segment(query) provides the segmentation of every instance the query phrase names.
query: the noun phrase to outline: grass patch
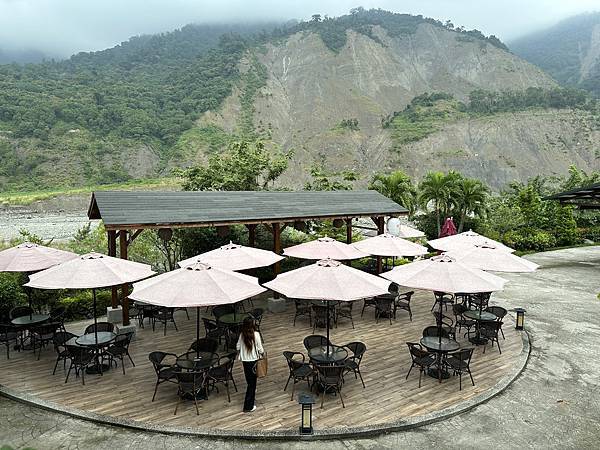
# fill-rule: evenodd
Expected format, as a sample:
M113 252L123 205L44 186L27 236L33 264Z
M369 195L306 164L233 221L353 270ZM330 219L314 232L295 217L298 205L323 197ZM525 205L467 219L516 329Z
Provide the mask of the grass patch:
M72 188L68 188L48 190L9 192L0 193L0 204L5 205L28 205L38 201L46 200L62 196L67 196L84 194L88 194L94 191L107 190L131 190L154 189L172 189L180 186L179 180L175 178L161 178L155 179L136 180L123 183L106 184Z

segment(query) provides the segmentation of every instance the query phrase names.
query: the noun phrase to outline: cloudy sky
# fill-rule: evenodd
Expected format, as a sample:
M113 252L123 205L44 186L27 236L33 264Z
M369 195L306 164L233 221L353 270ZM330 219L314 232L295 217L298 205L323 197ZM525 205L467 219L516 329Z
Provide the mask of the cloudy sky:
M479 29L486 34L494 34L507 41L526 33L554 23L571 15L600 9L599 0L0 0L0 50L39 50L52 57L63 57L81 51L97 50L111 47L133 35L168 31L193 22L200 23L290 19L305 19L316 13L334 16L346 13L353 7L377 8L432 17L442 20L449 19L456 25Z

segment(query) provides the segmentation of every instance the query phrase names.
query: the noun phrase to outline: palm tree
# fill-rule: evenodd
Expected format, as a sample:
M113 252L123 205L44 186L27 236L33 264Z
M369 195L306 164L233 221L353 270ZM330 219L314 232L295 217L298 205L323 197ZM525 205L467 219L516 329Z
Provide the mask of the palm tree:
M454 204L460 215L460 220L458 229L458 233L462 232L464 226L464 222L467 215L473 213L479 215L485 214L485 203L490 189L477 179L463 178L455 184L455 188L453 194Z
M436 213L437 231L439 237L441 230L441 221L446 214L450 211L452 204L453 191L458 177L461 175L456 172L449 172L447 175L441 172L429 172L423 179L419 186L419 202L426 210L430 203L433 203L434 212Z
M416 207L416 188L409 177L402 171L398 170L386 175L382 173L374 175L369 185L369 189L374 189L392 200L408 209L410 215L414 214Z

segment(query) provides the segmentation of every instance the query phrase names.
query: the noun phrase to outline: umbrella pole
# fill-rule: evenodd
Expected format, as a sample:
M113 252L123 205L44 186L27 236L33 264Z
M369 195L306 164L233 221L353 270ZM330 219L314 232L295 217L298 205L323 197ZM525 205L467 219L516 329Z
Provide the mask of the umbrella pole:
M28 287L27 289L28 303L30 311L30 321L32 318L32 288Z
M330 337L330 305L328 300L327 305L327 357L329 356L330 346L329 347Z
M94 325L94 329L95 339L96 347L98 344L98 339L97 324L96 309L97 311L96 297L96 293L95 289L92 289L93 303L93 307Z
M196 316L197 314L196 321L196 340L198 343L199 339L200 318L200 316L199 318L200 312L200 308L198 305L196 308ZM197 343L196 348L197 354L197 358L199 358L199 346Z
M439 305L439 314L438 329L439 343L441 346L442 332L442 309L443 303L442 298L440 298Z

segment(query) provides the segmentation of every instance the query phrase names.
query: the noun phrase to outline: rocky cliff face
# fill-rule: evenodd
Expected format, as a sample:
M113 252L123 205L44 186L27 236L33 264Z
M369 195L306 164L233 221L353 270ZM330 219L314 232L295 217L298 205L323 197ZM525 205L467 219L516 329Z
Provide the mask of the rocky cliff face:
M285 182L299 184L317 155L323 155L333 168L354 169L365 175L392 165L409 166L392 153L390 133L381 126L382 118L405 107L414 97L425 92L443 91L465 100L471 91L478 88L490 90L523 89L531 86L552 87L556 83L538 68L503 50L483 41L427 24L420 24L415 34L390 37L383 28L373 27L374 40L363 34L347 31L347 44L337 54L328 49L318 35L308 32L298 33L279 43L270 45L253 56L267 71L266 85L258 91L253 103L254 126L284 148L294 148L296 153ZM239 89L224 104L221 110L208 113L200 120L200 124L214 124L234 133L239 127L242 109ZM414 166L427 163L415 149L407 148L405 157ZM340 126L343 119L357 118L358 130Z

